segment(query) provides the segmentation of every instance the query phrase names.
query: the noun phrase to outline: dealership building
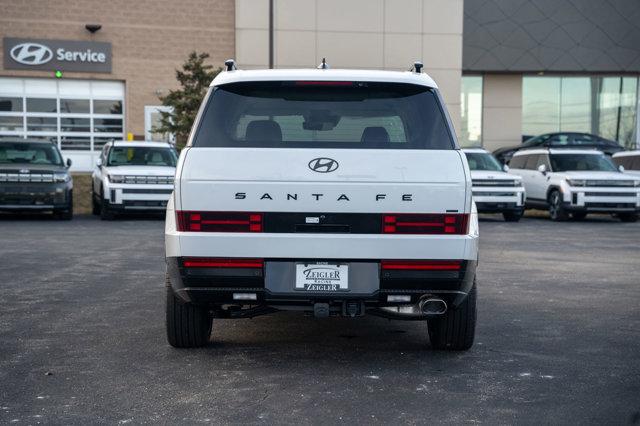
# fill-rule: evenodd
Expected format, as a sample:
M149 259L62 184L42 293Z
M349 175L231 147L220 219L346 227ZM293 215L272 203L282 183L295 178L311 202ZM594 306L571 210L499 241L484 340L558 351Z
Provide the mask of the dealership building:
M193 0L175 1L165 0L53 2L46 0L16 1L0 0L0 138L44 138L57 143L78 171L90 171L102 145L110 139L169 140L171 136L153 132L163 108L158 97L177 87L175 72L192 50L210 53L210 63L218 67L227 58L236 58L239 69L313 67L325 56L332 68L356 68L406 70L418 59L440 87L462 145L495 148L519 143L524 136L557 131L592 132L633 148L638 137L638 77L640 73L640 2L633 0L509 0Z

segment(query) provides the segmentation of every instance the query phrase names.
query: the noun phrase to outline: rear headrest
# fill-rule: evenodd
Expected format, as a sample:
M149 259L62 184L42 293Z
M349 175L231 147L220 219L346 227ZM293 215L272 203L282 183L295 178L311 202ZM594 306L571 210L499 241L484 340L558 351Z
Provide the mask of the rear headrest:
M257 141L278 142L282 142L282 132L279 124L271 120L254 120L249 123L246 130L245 141Z
M378 126L373 126L369 127L366 127L362 133L361 142L380 143L380 142L385 143L390 141L389 135L387 131L384 127Z

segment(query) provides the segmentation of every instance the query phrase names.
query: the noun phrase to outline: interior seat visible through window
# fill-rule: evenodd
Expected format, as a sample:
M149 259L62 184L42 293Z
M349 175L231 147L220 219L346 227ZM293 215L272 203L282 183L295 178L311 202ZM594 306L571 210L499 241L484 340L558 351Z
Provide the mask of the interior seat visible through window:
M366 127L363 131L361 139L361 142L370 143L386 143L390 141L390 137L389 134L385 128L380 126L373 126L369 127Z
M250 141L282 142L282 132L279 124L271 120L255 120L250 122L247 126L245 140Z

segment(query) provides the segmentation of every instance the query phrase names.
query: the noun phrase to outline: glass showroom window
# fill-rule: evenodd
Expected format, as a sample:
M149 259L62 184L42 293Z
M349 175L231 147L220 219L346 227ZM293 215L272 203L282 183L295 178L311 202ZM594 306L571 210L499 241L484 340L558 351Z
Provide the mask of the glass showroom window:
M16 138L47 139L58 144L62 150L75 151L99 151L108 140L115 139L120 140L124 138L124 86L121 82L98 81L6 78L0 78L0 139Z
M461 107L461 132L459 140L460 144L465 147L472 146L481 146L482 142L482 100L483 80L482 76L462 76Z
M638 91L638 77L604 76L565 77L549 76L524 76L523 81L523 134L529 136L558 131L593 133L608 139L615 140L628 147L634 143L634 133L636 120Z

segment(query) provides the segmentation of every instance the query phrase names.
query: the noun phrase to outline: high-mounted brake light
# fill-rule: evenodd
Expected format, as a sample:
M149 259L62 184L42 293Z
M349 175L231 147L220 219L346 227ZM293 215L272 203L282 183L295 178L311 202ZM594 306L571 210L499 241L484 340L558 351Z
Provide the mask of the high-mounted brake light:
M243 212L215 212L193 211L176 211L178 231L185 232L263 232L263 217L262 213Z
M453 234L462 235L467 233L469 214L383 214L382 232L386 234Z
M264 264L263 259L250 259L228 258L193 258L189 257L183 259L183 266L189 268L262 268Z
M354 86L354 82L346 81L296 81L294 86Z
M381 268L384 270L429 270L452 271L457 271L461 269L462 265L462 260L431 260L427 261L421 260L381 260Z

